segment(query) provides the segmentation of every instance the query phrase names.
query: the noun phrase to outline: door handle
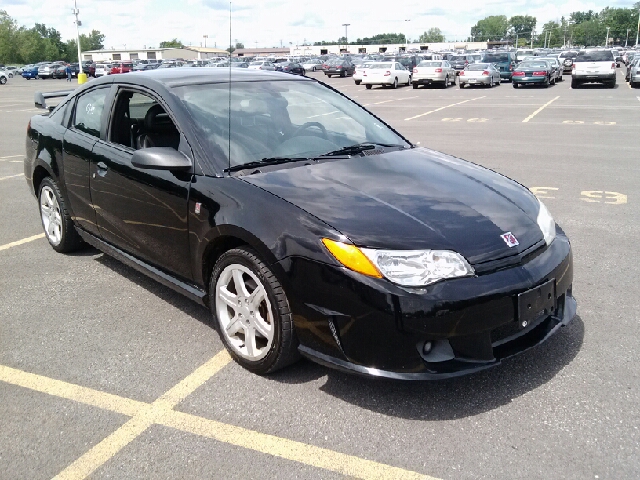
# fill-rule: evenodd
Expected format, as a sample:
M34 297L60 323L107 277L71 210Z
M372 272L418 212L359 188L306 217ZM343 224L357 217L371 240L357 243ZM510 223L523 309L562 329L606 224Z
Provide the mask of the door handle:
M100 177L104 177L107 173L107 166L104 162L100 162L96 164L97 169L97 173ZM95 179L95 174L93 176Z

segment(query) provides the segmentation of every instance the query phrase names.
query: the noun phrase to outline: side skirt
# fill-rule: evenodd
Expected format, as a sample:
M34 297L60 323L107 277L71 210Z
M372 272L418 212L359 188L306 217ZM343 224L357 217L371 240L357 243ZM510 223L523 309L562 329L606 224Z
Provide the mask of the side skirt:
M103 241L79 228L76 228L83 240L89 244L160 283L196 302L208 308L209 305L207 292L195 286L186 283L170 275Z

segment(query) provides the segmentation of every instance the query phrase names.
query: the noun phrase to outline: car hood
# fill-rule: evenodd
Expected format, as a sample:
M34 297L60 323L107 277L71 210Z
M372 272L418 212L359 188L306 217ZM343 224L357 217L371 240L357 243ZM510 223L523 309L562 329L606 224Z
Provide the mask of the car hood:
M380 154L333 161L325 161L310 165L300 165L244 176L242 180L259 187L295 205L323 221L347 237L355 244L362 247L392 249L445 249L459 252L473 265L521 253L544 239L536 220L540 205L534 195L518 183L485 168L441 153L421 148L415 148ZM519 245L510 248L500 236L509 231L517 238Z

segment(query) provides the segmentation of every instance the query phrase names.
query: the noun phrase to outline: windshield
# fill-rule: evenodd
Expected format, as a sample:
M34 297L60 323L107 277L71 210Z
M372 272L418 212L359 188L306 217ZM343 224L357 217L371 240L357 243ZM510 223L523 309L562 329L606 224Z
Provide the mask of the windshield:
M315 157L360 143L392 144L410 147L408 143L366 111L341 95L315 82L307 81L234 82L229 93L229 84L213 84L180 86L174 90L191 114L195 124L208 144L213 155L221 158L232 167L276 157L301 158Z

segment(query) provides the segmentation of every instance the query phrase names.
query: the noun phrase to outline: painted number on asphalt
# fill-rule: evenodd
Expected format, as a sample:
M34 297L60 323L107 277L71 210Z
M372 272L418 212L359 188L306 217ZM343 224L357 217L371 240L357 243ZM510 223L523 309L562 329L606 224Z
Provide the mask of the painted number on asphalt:
M603 203L616 205L625 204L627 203L627 195L621 193L608 191L581 191L581 200L591 203Z
M548 199L555 198L554 196L550 196L550 193L552 193L552 191L556 191L560 189L553 187L532 187L531 186L530 191L539 198L543 198Z

